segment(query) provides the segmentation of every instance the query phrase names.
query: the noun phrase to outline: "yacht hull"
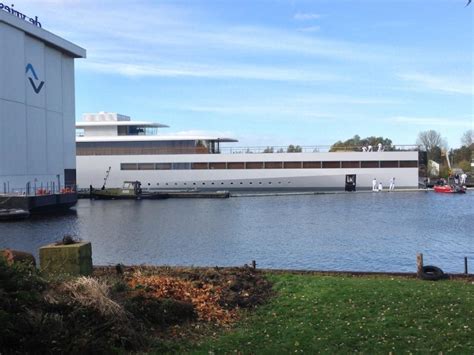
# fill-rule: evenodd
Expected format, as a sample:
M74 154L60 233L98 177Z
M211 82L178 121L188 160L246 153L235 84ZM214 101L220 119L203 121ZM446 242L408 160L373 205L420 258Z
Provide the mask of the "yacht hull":
M418 188L418 152L382 152L366 153L354 152L332 153L285 153L263 154L206 154L158 155L113 155L77 156L77 170L78 184L80 188L97 187L102 185L107 168L112 167L107 182L107 186L119 188L125 180L139 180L144 189L157 190L196 189L214 191L220 190L243 191L277 190L282 191L336 191L345 189L346 176L354 174L357 178L357 189L372 189L372 182L375 177L387 189L391 178L395 177L396 188ZM157 167L161 164L172 164L180 167L189 163L190 169L146 170L139 170L140 165ZM230 169L237 162L245 162L246 169ZM359 167L345 168L346 162L358 162ZM207 165L207 169L192 169L194 163ZM416 166L400 167L401 162L411 161ZM338 162L338 168L327 168L325 162L331 163ZM361 167L367 161L378 166L373 168ZM397 167L383 167L386 162L397 162ZM321 163L319 168L306 168L315 162ZM260 164L263 168L250 168L253 164ZM300 166L297 168L284 168L292 164ZM226 168L213 169L212 166L221 166ZM270 168L276 164L282 168ZM131 165L137 169L128 169Z

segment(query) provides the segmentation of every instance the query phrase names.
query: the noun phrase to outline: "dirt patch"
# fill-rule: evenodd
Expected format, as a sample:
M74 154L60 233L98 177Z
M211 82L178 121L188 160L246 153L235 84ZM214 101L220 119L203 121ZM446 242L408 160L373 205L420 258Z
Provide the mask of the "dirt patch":
M205 336L211 336L218 327L227 326L238 319L239 308L250 308L266 301L271 295L271 285L260 272L247 268L223 269L206 269L151 267L127 267L123 266L95 268L93 277L45 278L31 265L16 264L10 265L0 257L0 353L88 353L92 352L105 353L119 351L145 351L149 348L173 351L168 345L171 339L182 338L187 341Z
M97 267L94 271L94 275L100 278L115 280L116 283L124 282L132 292L139 292L144 300L153 298L158 300L169 299L192 304L196 312L198 321L215 323L221 325L231 324L238 316L238 308L250 308L265 303L271 295L271 284L266 280L261 272L248 267L238 268L177 268L148 266L130 267L121 265L114 267ZM121 297L129 297L122 293Z

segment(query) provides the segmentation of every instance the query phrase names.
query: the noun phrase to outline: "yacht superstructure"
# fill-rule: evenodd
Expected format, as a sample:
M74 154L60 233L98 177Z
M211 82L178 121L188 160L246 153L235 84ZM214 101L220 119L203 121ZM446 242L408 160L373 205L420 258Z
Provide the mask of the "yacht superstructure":
M322 152L314 148L296 149L292 152L280 149L221 147L227 143L236 143L236 139L226 137L206 136L159 135L157 130L168 126L146 121L132 121L129 116L102 112L97 114L85 114L82 122L76 123L77 135L76 141L77 155L77 180L80 188L97 187L102 185L106 171L110 168L110 174L107 181L107 187L120 187L124 181L140 181L144 189L161 190L192 189L209 190L343 190L349 180L357 184L357 189L370 189L374 178L387 187L391 178L395 178L397 187L418 187L418 153L415 149L405 150L398 147L391 147L391 151L363 152L351 146L350 151Z

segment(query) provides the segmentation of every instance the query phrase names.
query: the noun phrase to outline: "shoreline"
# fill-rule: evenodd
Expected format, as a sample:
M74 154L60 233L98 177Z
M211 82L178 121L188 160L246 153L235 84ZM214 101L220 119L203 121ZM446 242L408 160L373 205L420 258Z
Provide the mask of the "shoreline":
M119 264L124 268L137 268L152 271L175 271L177 272L185 270L206 270L213 269L217 270L228 271L245 268L269 274L307 275L324 276L359 277L370 276L393 277L400 277L412 279L417 279L417 272L394 272L372 271L359 271L343 270L339 271L335 270L315 270L293 269L284 269L254 268L248 265L240 266L227 266L223 267L215 266L180 266L158 265L139 265L125 265ZM447 280L470 280L474 281L474 274L470 273L466 274L462 273L445 273ZM94 265L93 270L99 270L114 269L116 265Z

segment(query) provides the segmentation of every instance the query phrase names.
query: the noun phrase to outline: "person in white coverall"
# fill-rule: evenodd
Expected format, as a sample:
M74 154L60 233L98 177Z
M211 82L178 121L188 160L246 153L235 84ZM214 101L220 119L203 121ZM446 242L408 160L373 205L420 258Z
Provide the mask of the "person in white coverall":
M382 191L383 189L383 187L382 182L379 182L378 187L378 191Z
M395 187L395 177L393 177L390 179L390 183L389 190L392 191L393 191Z
M376 191L377 189L377 182L375 177L372 182L372 191Z

